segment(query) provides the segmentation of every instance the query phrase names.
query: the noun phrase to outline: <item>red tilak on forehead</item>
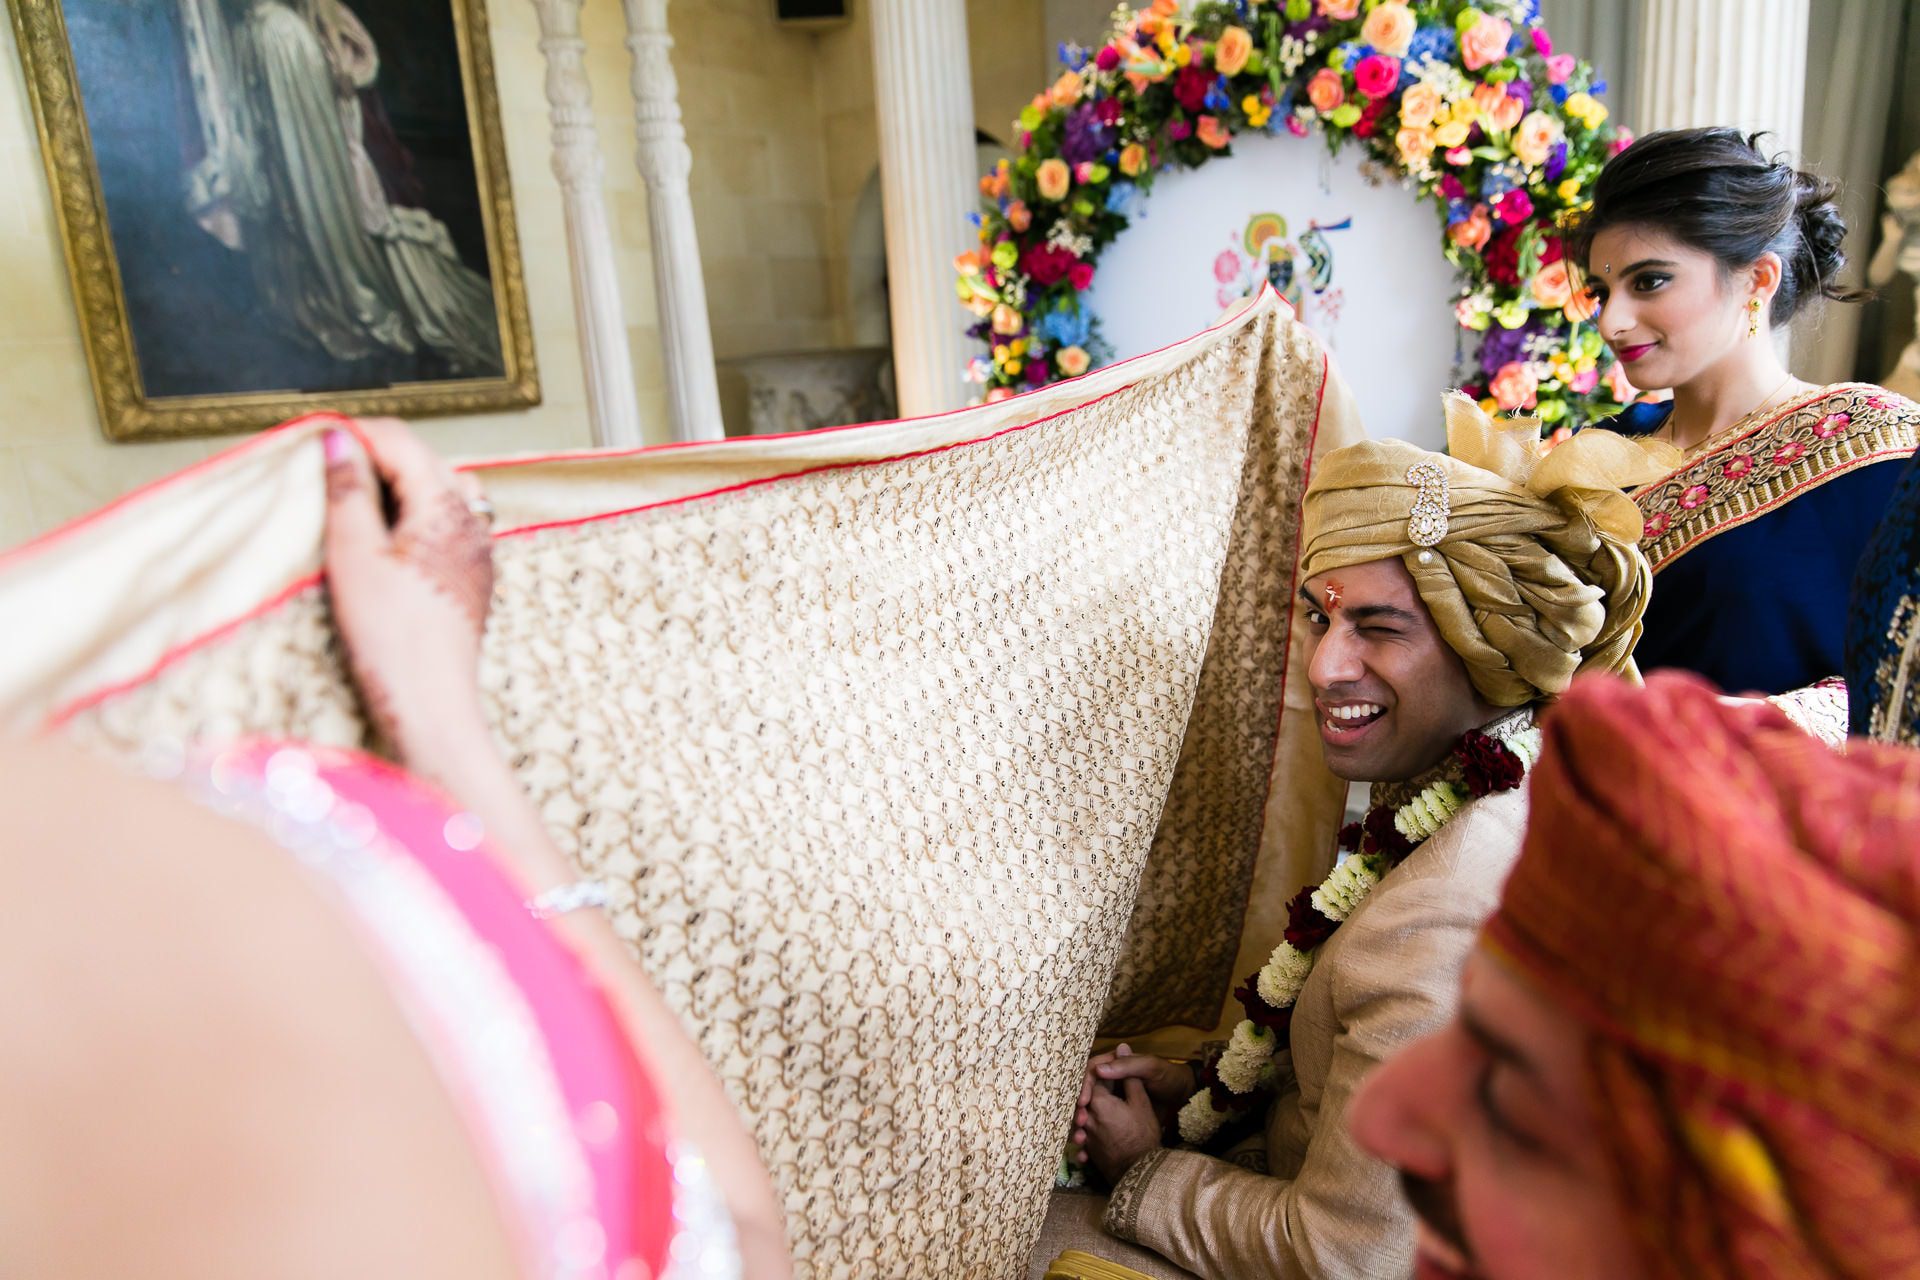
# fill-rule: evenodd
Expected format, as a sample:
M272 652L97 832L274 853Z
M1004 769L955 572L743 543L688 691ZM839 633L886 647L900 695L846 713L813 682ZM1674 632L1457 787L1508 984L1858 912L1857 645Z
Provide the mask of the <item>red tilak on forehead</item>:
M1329 612L1337 610L1343 598L1343 590L1337 582L1330 580L1324 588L1324 597Z

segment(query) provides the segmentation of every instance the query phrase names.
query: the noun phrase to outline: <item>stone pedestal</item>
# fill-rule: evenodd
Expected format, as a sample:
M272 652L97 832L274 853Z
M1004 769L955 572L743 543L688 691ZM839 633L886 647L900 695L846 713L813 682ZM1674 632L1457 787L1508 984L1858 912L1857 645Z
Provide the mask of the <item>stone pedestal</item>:
M643 441L614 249L602 191L604 163L593 119L579 20L582 0L533 0L541 26L540 47L547 61L546 89L552 126L553 171L560 184L566 219L577 329L585 377L589 416L594 444L605 447L638 447Z
M670 55L672 40L667 27L667 0L622 0L629 30L639 169L647 187L652 252L672 431L676 440L720 439L724 434L703 274L688 183L692 160L685 136Z
M895 372L901 414L921 417L965 404L966 317L954 300L952 259L974 243L966 218L977 202L973 114L965 0L872 0L871 18L881 156L880 161Z

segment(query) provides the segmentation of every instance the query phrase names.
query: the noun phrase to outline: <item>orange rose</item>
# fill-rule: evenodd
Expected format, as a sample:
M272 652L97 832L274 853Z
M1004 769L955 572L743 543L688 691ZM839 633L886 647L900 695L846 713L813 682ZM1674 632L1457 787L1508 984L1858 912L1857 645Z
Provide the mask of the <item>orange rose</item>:
M1122 149L1118 161L1119 169L1124 176L1135 177L1145 171L1148 161L1148 151L1144 144L1136 142L1129 144Z
M1417 27L1417 21L1408 6L1395 0L1387 0L1368 13L1361 30L1361 39L1381 53L1397 58L1404 58L1408 52Z
M1076 377L1086 372L1090 362L1090 354L1083 348L1077 345L1067 347L1058 351L1055 356L1055 363L1062 373L1069 377Z
M1498 85L1483 84L1476 87L1473 93L1473 102L1490 129L1504 132L1509 131L1520 121L1525 108L1520 100L1510 96Z
M1361 0L1319 0L1318 6L1320 14L1330 19L1338 21L1348 21L1357 16Z
M1591 289L1583 288L1572 292L1569 299L1562 308L1567 319L1576 323L1583 323L1591 319L1599 310L1598 299Z
M1063 73L1052 87L1050 93L1052 104L1068 108L1078 101L1084 88L1083 78L1076 71L1068 70Z
M1066 197L1071 181L1071 172L1065 160L1055 157L1041 162L1036 171L1036 181L1039 193L1045 200L1060 201Z
M1414 128L1422 128L1432 124L1441 104L1440 94L1433 86L1425 82L1416 82L1405 90L1401 98L1400 115L1402 124Z
M1230 134L1221 120L1211 115L1202 115L1197 122L1196 136L1208 147L1218 150L1227 147L1231 140Z
M1534 407L1537 403L1538 378L1527 363L1515 361L1503 366L1492 380L1489 388L1498 407L1509 412Z
M1330 68L1323 68L1310 79L1307 88L1308 98L1316 110L1324 114L1332 111L1341 105L1346 97L1341 75Z
M1009 224L1016 233L1023 232L1028 229L1031 223L1031 211L1023 201L1014 200L1009 203L1005 215Z
M1516 158L1529 167L1538 167L1545 164L1554 146L1563 137L1563 127L1557 119L1540 111L1532 111L1520 120L1511 143Z
M1484 204L1476 204L1465 219L1448 227L1448 237L1453 243L1477 252L1485 246L1491 235L1491 221L1488 207Z
M1226 29L1216 41L1214 55L1214 69L1221 75L1234 76L1244 69L1249 59L1253 45L1251 34L1241 27L1233 26Z
M1425 164L1435 150L1436 142L1433 131L1423 127L1403 127L1396 133L1396 145L1403 160L1411 167L1418 168Z
M1005 304L1000 304L992 311L991 326L993 332L1004 336L1011 335L1019 332L1023 324L1020 312Z
M1566 261L1560 260L1543 266L1535 275L1530 284L1531 295L1545 308L1563 308L1569 305L1573 297L1570 277Z

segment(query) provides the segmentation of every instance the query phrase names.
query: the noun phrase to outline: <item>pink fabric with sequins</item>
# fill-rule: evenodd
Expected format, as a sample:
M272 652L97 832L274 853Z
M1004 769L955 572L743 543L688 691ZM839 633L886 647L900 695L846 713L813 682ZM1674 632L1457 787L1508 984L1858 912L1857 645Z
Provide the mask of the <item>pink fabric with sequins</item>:
M661 1099L594 976L550 926L529 914L522 892L485 853L477 823L405 773L363 754L318 748L249 744L212 760L208 775L215 804L255 820L338 888L390 975L398 997L452 1090L510 1215L527 1275L578 1280L652 1279L668 1273L675 1251L675 1170Z

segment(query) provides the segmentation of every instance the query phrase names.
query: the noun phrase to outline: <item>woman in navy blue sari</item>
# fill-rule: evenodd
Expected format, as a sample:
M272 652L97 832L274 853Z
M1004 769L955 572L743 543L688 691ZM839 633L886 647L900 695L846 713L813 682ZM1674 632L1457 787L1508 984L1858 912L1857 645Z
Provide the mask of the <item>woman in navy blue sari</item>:
M1674 470L1633 494L1647 521L1642 546L1657 573L1637 658L1642 670L1676 666L1699 672L1730 692L1785 693L1842 673L1849 584L1855 565L1889 501L1901 467L1920 441L1920 406L1869 384L1812 385L1794 378L1782 361L1772 336L1807 306L1827 298L1851 302L1861 296L1836 284L1845 229L1828 183L1763 156L1751 141L1730 128L1659 132L1639 140L1608 164L1596 182L1592 208L1572 233L1572 251L1599 303L1598 328L1636 387L1674 392L1668 403L1635 405L1607 426L1674 445Z

